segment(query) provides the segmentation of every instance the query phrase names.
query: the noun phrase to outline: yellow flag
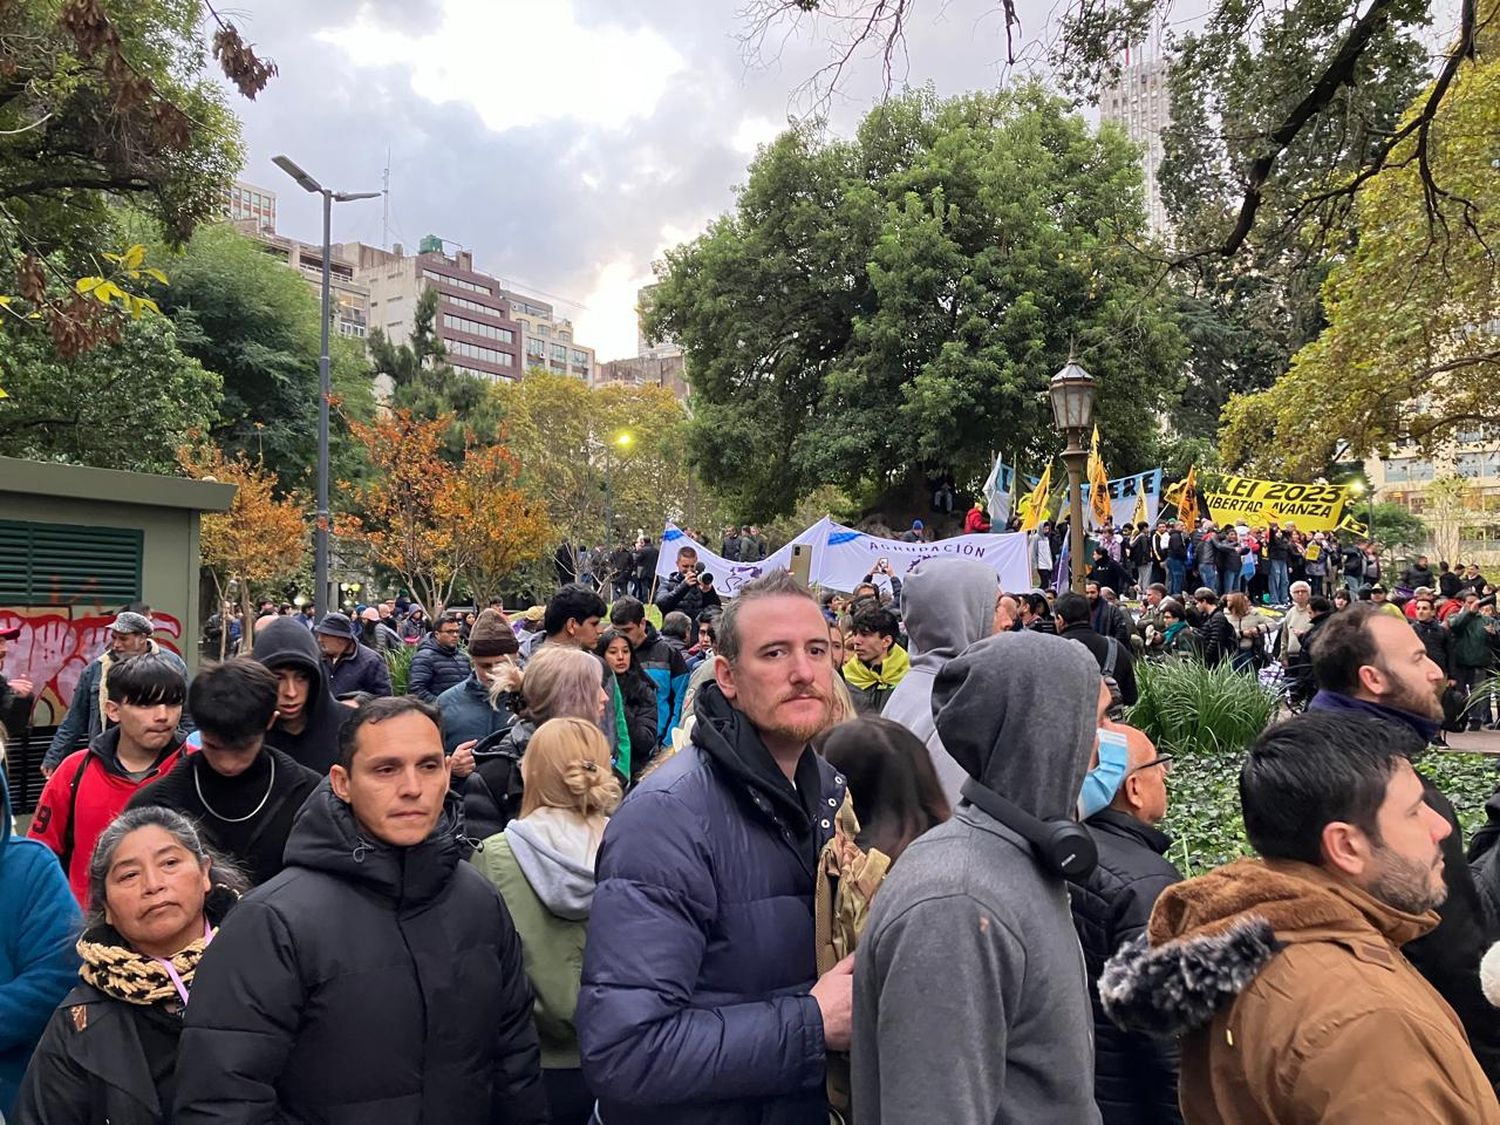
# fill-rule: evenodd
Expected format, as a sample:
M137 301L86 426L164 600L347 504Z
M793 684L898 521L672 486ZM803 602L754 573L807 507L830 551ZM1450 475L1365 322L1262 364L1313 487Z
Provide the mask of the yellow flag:
M1087 472L1090 488L1090 507L1094 524L1098 527L1103 527L1112 522L1112 505L1109 493L1107 472L1099 451L1099 434L1097 423L1093 430Z
M1148 520L1148 510L1145 493L1142 490L1138 495L1138 500L1130 521L1138 527L1145 527Z
M1018 510L1021 520L1021 531L1034 531L1046 517L1051 483L1051 462L1049 462L1035 488L1021 499Z
M1188 530L1195 528L1198 520L1199 503L1196 485L1196 467L1192 466L1185 479L1172 485L1163 492L1164 501L1177 507L1179 518Z

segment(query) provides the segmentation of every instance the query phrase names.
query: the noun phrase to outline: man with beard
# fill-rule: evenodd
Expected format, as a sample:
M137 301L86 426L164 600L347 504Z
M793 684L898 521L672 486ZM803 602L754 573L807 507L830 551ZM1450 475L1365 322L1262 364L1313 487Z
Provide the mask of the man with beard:
M644 778L608 824L601 847L576 1018L585 1079L599 1097L599 1118L613 1125L756 1125L763 1122L826 1121L825 1052L849 1049L853 957L819 978L815 966L814 901L818 856L845 795L845 778L808 746L829 723L833 674L828 627L813 596L785 571L775 571L744 586L718 622L715 679L697 693L691 741Z
M1239 782L1246 834L1257 855L1164 889L1156 903L1145 936L1131 940L1105 968L1098 990L1106 1014L1123 1027L1181 1040L1179 1094L1184 1120L1232 1125L1272 1122L1500 1122L1500 1107L1453 1011L1407 960L1415 936L1432 931L1452 884L1444 881L1442 846L1455 833L1424 796L1424 784L1409 762L1426 744L1410 725L1356 712L1322 711L1291 719L1264 732L1245 759Z
M1422 748L1439 736L1443 714L1441 698L1447 675L1429 656L1422 639L1405 620L1391 617L1371 603L1356 603L1329 618L1311 642L1312 663L1319 690L1310 703L1308 711L1365 714L1418 736ZM1465 855L1463 835L1451 802L1418 770L1425 802L1448 822L1450 830L1442 842L1446 896L1439 909L1439 925L1404 944L1403 953L1463 1020L1474 1053L1492 1083L1500 1079L1500 1021L1481 991L1476 966L1497 935L1483 908Z

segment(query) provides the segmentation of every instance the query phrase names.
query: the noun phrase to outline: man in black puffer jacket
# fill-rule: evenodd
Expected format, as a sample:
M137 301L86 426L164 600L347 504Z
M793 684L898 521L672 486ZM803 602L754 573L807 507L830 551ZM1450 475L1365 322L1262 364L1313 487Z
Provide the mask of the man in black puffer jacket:
M1119 728L1127 734L1128 770L1111 804L1085 821L1097 847L1098 865L1085 878L1069 884L1073 919L1084 954L1095 1027L1095 1097L1104 1125L1181 1125L1177 1094L1178 1052L1175 1043L1120 1029L1103 1014L1096 985L1105 964L1125 942L1145 932L1157 896L1182 876L1164 856L1171 839L1155 827L1165 816L1167 807L1166 774L1171 760L1160 756L1147 736L1133 728Z
M548 1120L532 1013L533 994L524 973L519 939L499 893L463 857L457 801L447 805L448 776L435 709L410 697L374 700L356 711L341 733L338 762L308 800L287 843L285 870L244 898L214 939L197 970L180 1046L173 1122L186 1125L287 1121L326 1125L356 1121L395 1125L527 1125Z
M438 622L432 634L423 641L413 658L408 675L408 692L427 702L434 703L442 693L468 679L472 670L469 656L459 648L463 623L457 615L445 614Z

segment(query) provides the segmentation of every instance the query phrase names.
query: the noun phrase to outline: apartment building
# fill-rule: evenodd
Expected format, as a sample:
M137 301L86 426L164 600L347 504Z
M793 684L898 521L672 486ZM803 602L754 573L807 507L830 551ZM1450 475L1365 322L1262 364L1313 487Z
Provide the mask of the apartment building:
M1162 135L1170 123L1170 99L1168 85L1168 63L1162 58L1149 58L1122 66L1118 80L1102 92L1099 106L1101 120L1120 124L1132 140L1144 146L1142 161L1146 194L1147 225L1150 232L1157 237L1165 237L1169 230L1169 224L1158 181L1158 170L1164 155Z
M406 255L399 244L391 251L358 243L342 245L343 254L355 263L356 277L370 288L370 327L381 329L391 340L402 341L410 337L418 298L425 289L435 289L440 296L433 329L446 348L449 364L457 370L492 379L513 381L522 375L521 332L499 279L475 269L471 251L459 249L450 255L444 251L440 239L425 237L416 255Z
M591 383L595 377L596 357L594 349L577 341L571 320L557 316L553 305L548 301L517 291L505 290L505 295L510 303L512 315L521 330L524 341L524 366L526 370L544 370L558 374L567 374Z
M1429 553L1452 562L1473 560L1490 566L1500 562L1500 425L1473 425L1455 435L1455 440L1436 454L1424 455L1412 444L1397 447L1388 457L1365 461L1365 471L1376 501L1401 504L1424 521L1432 533Z

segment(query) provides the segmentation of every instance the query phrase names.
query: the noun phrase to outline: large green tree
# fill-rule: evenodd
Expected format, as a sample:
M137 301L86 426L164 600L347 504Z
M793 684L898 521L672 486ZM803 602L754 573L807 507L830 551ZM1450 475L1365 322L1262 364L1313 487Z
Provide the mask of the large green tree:
M1190 388L1174 420L1182 433L1212 435L1229 395L1264 389L1285 371L1292 354L1317 335L1323 323L1319 289L1330 264L1358 240L1349 186L1379 159L1407 104L1427 78L1427 55L1419 34L1428 20L1425 2L1394 7L1388 20L1377 24L1352 67L1350 82L1337 87L1317 120L1290 140L1260 193L1259 210L1270 218L1253 226L1236 255L1189 254L1178 263L1184 328L1191 345ZM1286 115L1347 34L1344 0L1303 0L1274 10L1227 4L1213 7L1206 22L1184 32L1172 45L1169 86L1171 119L1164 133L1160 183L1177 247L1214 247L1241 216L1244 171L1265 151L1265 138Z
M1361 193L1355 217L1362 235L1356 249L1332 271L1323 293L1330 323L1325 331L1298 353L1289 371L1268 390L1232 400L1226 410L1225 458L1295 477L1319 473L1334 460L1360 458L1408 439L1431 451L1464 431L1497 421L1494 390L1500 375L1500 271L1493 248L1500 243L1500 179L1493 165L1500 115L1500 1L1486 0L1473 66L1463 68L1432 124L1423 151L1413 136L1395 151L1401 163L1372 180ZM1435 198L1426 194L1422 162L1444 188ZM1412 116L1432 99L1429 89L1413 101Z
M110 468L170 474L177 473L177 451L193 433L205 431L216 417L221 379L181 349L172 322L155 314L124 324L119 344L101 344L72 359L59 358L50 338L37 331L0 334L0 382L12 396L0 406L0 451L10 456L96 465Z
M1257 226L1297 226L1308 213L1338 212L1379 169L1411 158L1392 155L1408 140L1418 153L1426 152L1430 123L1473 51L1486 0L1457 0L1458 34L1438 64L1437 82L1399 129L1386 129L1377 117L1360 114L1370 86L1405 84L1431 17L1428 0L1289 0L1281 5L1214 0L1187 14L1170 0L1080 0L1053 9L1041 25L1022 27L1018 0L969 0L969 4L925 5L933 12L973 14L976 28L1003 30L1007 63L1043 56L1068 91L1093 100L1150 41L1175 69L1185 62L1202 89L1186 91L1180 113L1203 109L1210 128L1198 138L1207 150L1217 149L1223 173L1200 186L1225 198L1215 221L1178 245L1185 257L1238 254ZM906 34L918 16L919 0L746 0L741 12L749 52L784 40L788 27L806 23L813 37L827 40L829 64L808 78L808 90L824 103L846 77L873 56L882 61L887 84L910 60ZM1431 201L1443 184L1427 161L1419 159L1417 171ZM1351 172L1347 154L1359 155Z
M286 488L312 489L315 465L319 385L320 301L303 276L227 225L202 226L179 252L161 250L159 259L170 280L157 297L163 312L174 322L181 348L223 379L223 397L209 434L230 455L243 451L275 473ZM349 440L344 419L367 420L374 409L369 372L358 341L333 337L333 390L338 401L332 431L335 475L346 478L358 477L358 453Z
M893 98L868 115L851 141L824 141L806 127L786 132L757 156L733 211L694 242L669 252L648 318L648 332L676 338L686 350L693 393L689 456L739 513L761 519L788 511L798 498L827 482L869 496L924 468L982 478L993 448L1014 448L1033 464L1059 448L1045 394L1047 380L1074 354L1099 380L1099 413L1109 464L1122 470L1149 466L1158 457L1157 412L1173 406L1184 345L1151 265L1123 243L1144 227L1139 152L1113 127L1094 132L1055 95L1029 85L942 101L928 90Z

